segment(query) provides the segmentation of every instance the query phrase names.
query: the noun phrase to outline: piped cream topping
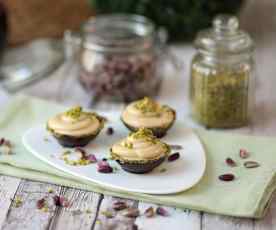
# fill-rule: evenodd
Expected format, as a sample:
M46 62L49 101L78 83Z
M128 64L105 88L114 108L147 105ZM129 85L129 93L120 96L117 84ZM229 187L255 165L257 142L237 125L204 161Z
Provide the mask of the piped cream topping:
M57 114L55 117L49 119L47 124L48 128L52 130L56 133L63 135L67 135L71 136L78 137L86 135L91 135L97 133L98 131L102 126L102 122L100 121L95 113L87 112L83 112L81 107L76 107L69 110L64 113Z
M136 132L131 134L126 138L113 145L111 150L112 154L123 160L137 161L144 160L150 160L157 159L163 156L166 156L169 152L169 146L164 143L160 141L160 140L153 136L152 132L148 129L142 128Z
M163 106L158 103L147 97L144 98L144 99L134 102L128 105L122 114L122 118L124 122L136 128L143 127L149 128L162 127L166 128L167 127L174 121L175 115L173 110L167 106Z

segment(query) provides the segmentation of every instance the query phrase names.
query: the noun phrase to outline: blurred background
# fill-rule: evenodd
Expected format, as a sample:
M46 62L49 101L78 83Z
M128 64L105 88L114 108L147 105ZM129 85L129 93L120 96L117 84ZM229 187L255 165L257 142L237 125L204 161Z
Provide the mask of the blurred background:
M61 0L57 1L51 0L28 0L24 1L16 0L1 1L1 15L5 14L7 16L1 16L1 21L2 27L7 21L8 27L8 41L10 45L16 45L24 43L37 38L50 37L59 37L63 35L64 30L69 29L78 29L83 22L92 16L105 13L129 13L143 15L153 20L159 26L163 26L168 30L172 41L180 41L193 39L196 32L201 29L210 26L212 20L215 15L221 13L225 13L238 14L241 8L246 4L246 0L181 0L157 0L153 1L147 0L107 0L103 1L99 0Z
M75 55L75 46L82 44L84 36L83 29L87 23L100 15L123 13L142 15L153 21L157 33L166 31L161 37L161 42L165 43L166 47L189 47L181 53L182 57L171 52L166 48L165 57L171 61L175 68L180 70L183 63L188 62L187 58L191 56L192 43L198 31L210 27L215 16L224 13L236 15L240 21L241 28L249 33L254 39L258 46L269 45L273 38L270 34L275 31L276 23L276 3L272 0L266 0L262 1L254 0L151 0L63 0L56 1L52 0L1 0L0 5L0 53L1 57L0 68L0 79L2 87L11 92L16 92L27 86L34 84L39 80L49 76L66 62L71 61L70 57ZM89 52L82 52L82 56L74 60L87 69L93 63L99 60L98 56L93 55ZM80 80L82 87L95 96L91 91L90 84L93 85L92 80L94 75L89 75L90 80L85 80L87 75L81 75ZM144 57L139 61L140 65L133 66L143 73L146 80L149 61ZM113 65L117 65L129 74L124 61L120 59L108 64L108 68ZM107 94L114 85L101 86L100 94ZM67 75L71 71L69 63L61 75ZM124 96L122 100L126 101L136 99L130 95ZM133 88L128 85L125 90L131 92ZM118 69L112 67L108 73L112 73ZM105 71L101 79L108 78ZM112 27L116 22L110 21L109 23ZM93 35L93 28L88 32ZM105 59L110 61L110 56ZM93 92L98 91L93 88ZM117 87L122 89L121 85Z

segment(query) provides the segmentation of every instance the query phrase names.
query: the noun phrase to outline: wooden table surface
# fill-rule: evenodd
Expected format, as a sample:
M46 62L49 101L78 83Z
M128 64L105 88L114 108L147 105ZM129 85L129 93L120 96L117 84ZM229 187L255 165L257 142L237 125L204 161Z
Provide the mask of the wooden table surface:
M134 223L140 229L151 230L166 229L181 230L185 229L192 230L234 229L251 230L271 230L276 229L276 200L275 198L265 218L261 220L235 218L188 210L182 210L169 207L165 207L171 214L167 217L144 218L146 217L128 218L118 214L113 218L108 218L102 213L111 207L112 202L121 198L106 196L101 194L55 185L9 177L2 175L0 179L0 226L4 229L101 229L133 229ZM257 46L257 60L258 74L256 94L256 106L254 122L249 126L242 129L229 131L250 134L272 136L276 134L276 95L275 91L276 79L276 3L271 0L255 1L249 1L241 16L242 26L254 36ZM27 94L67 104L78 104L87 105L87 95L76 85L72 75L73 69L68 69L68 65L60 69L50 77L23 90ZM179 84L172 83L171 79L167 79L167 83L171 83L169 90L186 92L181 98L179 106L181 112L180 116L184 116L188 124L190 124L187 96L188 64L193 52L191 46L184 45L171 48L172 52L185 62L184 69L181 75L183 82ZM42 212L36 208L36 201L47 195L50 187L56 192L68 198L73 205L67 208L51 206L48 212ZM142 211L153 204L145 203L134 200L124 200L130 205L138 208ZM16 207L15 197L20 197L22 201L21 207ZM179 99L176 94L172 96Z

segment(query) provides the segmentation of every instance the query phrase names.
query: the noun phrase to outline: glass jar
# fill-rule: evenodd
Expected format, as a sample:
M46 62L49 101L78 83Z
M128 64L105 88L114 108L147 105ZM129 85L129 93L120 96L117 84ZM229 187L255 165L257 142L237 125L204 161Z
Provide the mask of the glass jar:
M160 63L162 59L162 52L166 39L166 34L162 33L157 33L152 22L144 17L135 15L116 15L106 15L98 16L88 21L82 28L80 43L80 48L78 57L80 69L79 76L79 80L83 87L96 98L111 100L128 102L139 99L145 96L152 96L156 95L161 83L161 72L162 66Z
M192 116L200 123L209 128L232 128L247 125L250 120L253 113L254 99L255 66L253 54L254 48L253 42L249 35L243 31L239 30L238 18L227 15L220 15L213 20L213 29L208 29L199 33L195 41L195 45L197 52L194 57L191 64L190 97L192 112Z

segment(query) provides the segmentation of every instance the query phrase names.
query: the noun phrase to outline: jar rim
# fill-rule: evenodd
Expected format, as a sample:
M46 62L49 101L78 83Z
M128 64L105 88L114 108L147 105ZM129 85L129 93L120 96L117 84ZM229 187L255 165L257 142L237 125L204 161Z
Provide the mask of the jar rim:
M103 14L90 19L83 25L82 30L82 44L84 48L101 52L132 52L143 51L152 47L155 34L155 27L153 22L149 19L143 16L132 14Z

